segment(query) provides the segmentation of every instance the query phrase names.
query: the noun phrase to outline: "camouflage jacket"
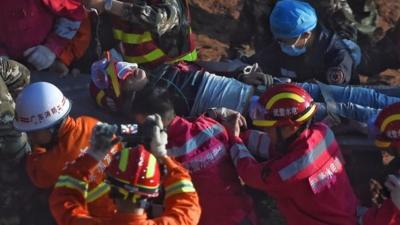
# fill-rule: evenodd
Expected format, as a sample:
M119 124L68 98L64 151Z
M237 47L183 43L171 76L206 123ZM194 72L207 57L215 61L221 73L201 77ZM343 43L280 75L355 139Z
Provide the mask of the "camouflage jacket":
M26 173L25 166L25 156L30 150L26 135L27 134L16 131L13 127L13 122L15 111L15 105L13 98L21 89L29 83L30 79L30 71L24 66L15 61L0 57L0 225L46 225L55 224L47 207L47 196L45 191L36 189L30 181Z
M18 92L20 90L30 82L30 71L24 66L15 61L0 57L0 161L16 158L14 157L21 157L26 150L29 150L27 143L26 135L13 129L13 122L15 111L15 104L13 98Z

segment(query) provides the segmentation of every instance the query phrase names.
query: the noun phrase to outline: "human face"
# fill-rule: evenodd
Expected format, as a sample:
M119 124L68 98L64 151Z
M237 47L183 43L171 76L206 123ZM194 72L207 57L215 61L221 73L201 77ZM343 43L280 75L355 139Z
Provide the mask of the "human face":
M147 77L146 73L143 69L137 68L135 68L132 73L132 75L129 75L123 82L122 86L122 90L125 92L139 91L143 89L148 82L149 81Z
M289 39L277 39L277 42L281 44L291 46L295 48L300 48L298 49L304 48L311 37L311 32L308 32L304 33L298 37Z
M45 146L51 143L52 138L52 134L50 130L48 129L44 129L40 130L28 132L27 133L28 137L30 141L31 145L36 146Z
M273 127L263 128L262 130L265 132L267 132L271 142L272 147L273 146L275 146L283 141L284 141L295 133L298 128L299 127L287 126L282 126L284 127L280 127L281 137L283 140L280 139L278 132L279 132L277 127Z

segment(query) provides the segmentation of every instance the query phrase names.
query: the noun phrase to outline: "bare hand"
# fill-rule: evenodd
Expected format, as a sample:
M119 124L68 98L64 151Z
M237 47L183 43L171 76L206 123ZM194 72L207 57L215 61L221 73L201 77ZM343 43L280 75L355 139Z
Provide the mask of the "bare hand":
M234 117L236 117L236 114L239 114L239 121L240 127L247 128L247 123L245 117L243 116L238 112L234 110L223 107L218 107L220 108L212 108L208 109L207 114L210 117L218 121L219 122L223 122L229 120L230 120Z
M49 72L58 74L60 78L61 77L66 77L69 73L69 69L65 64L58 60L55 60L53 64L49 67Z
M228 119L222 122L223 125L226 129L227 130L230 137L239 137L241 124L243 125L241 121L241 115L240 113L236 113L228 118Z

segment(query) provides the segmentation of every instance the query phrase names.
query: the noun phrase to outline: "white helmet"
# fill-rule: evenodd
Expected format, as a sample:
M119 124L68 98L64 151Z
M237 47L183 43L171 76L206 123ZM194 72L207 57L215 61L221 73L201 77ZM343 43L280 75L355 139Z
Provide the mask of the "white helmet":
M32 131L49 128L62 120L70 112L71 106L70 102L57 87L50 83L46 82L37 82L25 87L16 99L16 113L14 123L14 127L18 130L27 132Z

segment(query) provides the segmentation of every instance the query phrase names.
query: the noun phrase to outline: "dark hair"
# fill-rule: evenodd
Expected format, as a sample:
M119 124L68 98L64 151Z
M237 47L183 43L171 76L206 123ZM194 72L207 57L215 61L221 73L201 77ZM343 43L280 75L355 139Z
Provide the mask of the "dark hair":
M135 99L132 103L131 108L131 113L136 114L143 114L148 115L152 114L157 113L162 116L169 112L174 111L174 106L173 101L171 95L166 87L159 86L147 85L144 89L136 93Z

